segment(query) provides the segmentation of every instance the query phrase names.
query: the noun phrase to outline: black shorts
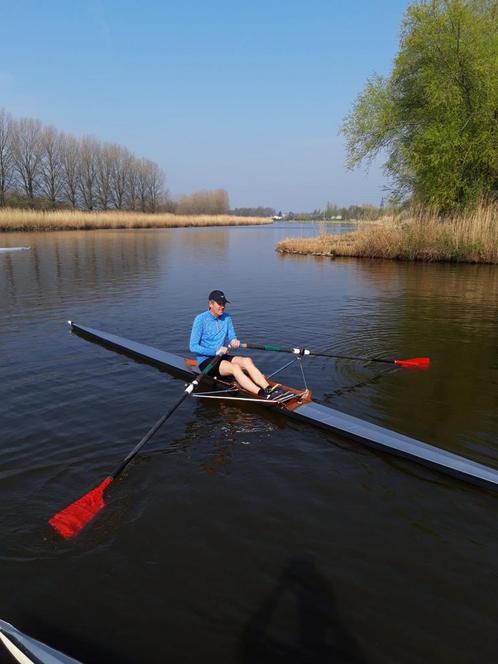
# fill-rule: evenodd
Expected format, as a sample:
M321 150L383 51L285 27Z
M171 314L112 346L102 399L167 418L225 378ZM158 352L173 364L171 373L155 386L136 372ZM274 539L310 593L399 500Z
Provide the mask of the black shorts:
M231 355L225 354L220 362L206 374L213 377L219 378L223 377L219 373L219 369L221 362L226 361L231 362L233 358ZM199 370L202 372L204 369L206 367L216 359L216 356L208 358L199 364Z

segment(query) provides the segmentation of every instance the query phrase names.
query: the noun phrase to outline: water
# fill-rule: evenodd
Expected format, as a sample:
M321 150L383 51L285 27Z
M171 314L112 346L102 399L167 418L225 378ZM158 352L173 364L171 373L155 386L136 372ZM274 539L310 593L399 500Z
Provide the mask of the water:
M491 266L418 265L393 262L284 256L274 253L275 242L284 237L317 233L313 226L256 227L2 235L2 246L32 246L31 251L0 255L0 364L1 368L0 513L0 617L84 662L436 662L493 662L497 660L498 525L496 521L497 497L413 464L373 452L329 433L250 407L189 399L147 446L108 492L108 505L94 523L72 542L62 542L45 523L52 514L99 483L180 395L183 382L69 333L67 318L180 354L185 352L193 316L203 310L210 289L226 291L239 337L244 341L297 345L349 354L390 357L431 356L430 371L400 370L379 364L306 358L303 369L314 396L335 408L498 468L498 268ZM280 354L253 352L256 363L270 373L292 358ZM299 388L303 379L297 362L280 376Z

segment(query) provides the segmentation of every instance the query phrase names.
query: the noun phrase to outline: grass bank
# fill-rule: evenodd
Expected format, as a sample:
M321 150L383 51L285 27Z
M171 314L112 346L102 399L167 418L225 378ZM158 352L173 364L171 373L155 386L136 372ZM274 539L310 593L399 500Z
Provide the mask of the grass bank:
M114 229L133 228L158 228L202 226L255 225L272 223L271 218L247 217L224 215L202 215L194 216L165 213L152 214L136 212L108 211L89 212L64 210L57 211L24 210L12 208L2 208L0 212L0 232L41 231Z
M278 242L277 251L283 253L306 254L325 256L342 256L378 258L431 262L443 261L451 262L486 263L498 263L498 204L482 205L473 212L443 219L435 213L420 211L413 213L408 217L384 218L348 234L334 235L327 232L326 228L322 226L318 237L312 238L293 238Z

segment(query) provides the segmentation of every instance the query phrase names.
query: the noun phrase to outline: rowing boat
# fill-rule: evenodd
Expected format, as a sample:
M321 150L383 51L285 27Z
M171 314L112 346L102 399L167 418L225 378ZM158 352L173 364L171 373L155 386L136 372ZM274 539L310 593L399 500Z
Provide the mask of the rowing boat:
M498 470L489 467L448 451L436 447L336 410L314 400L308 390L304 392L284 386L286 391L294 393L294 397L282 402L272 402L244 393L223 381L211 378L207 383L211 390L197 394L201 398L236 399L240 401L253 401L272 408L282 414L342 435L349 439L380 451L408 459L441 472L498 492ZM166 370L170 373L190 381L197 375L198 370L192 360L181 356L89 327L83 326L69 321L72 330L89 339L100 343L112 349Z
M25 634L6 621L0 620L0 641L13 658L11 661L16 661L22 664L81 664L80 662L66 655ZM2 654L4 651L0 648L0 661L4 661Z
M0 253L7 253L14 252L27 251L31 250L29 246L25 247L23 246L21 247L3 247L5 248L0 247Z

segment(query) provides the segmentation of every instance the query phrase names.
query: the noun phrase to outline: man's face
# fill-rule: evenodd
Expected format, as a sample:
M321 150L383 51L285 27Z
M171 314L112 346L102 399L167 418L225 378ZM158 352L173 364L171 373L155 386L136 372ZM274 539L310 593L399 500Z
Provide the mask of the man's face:
M225 305L223 304L219 304L213 300L210 300L208 304L209 304L209 310L215 317L219 317L220 316L224 313L225 309Z

